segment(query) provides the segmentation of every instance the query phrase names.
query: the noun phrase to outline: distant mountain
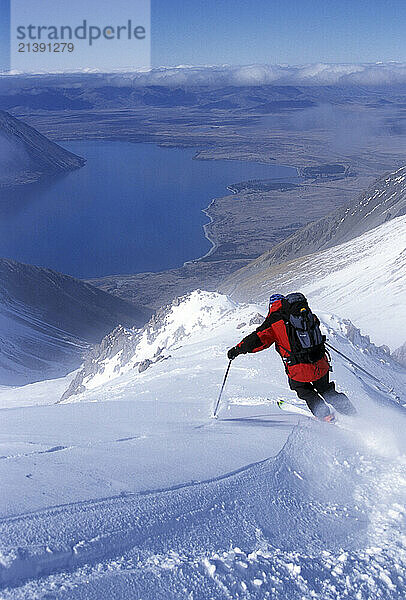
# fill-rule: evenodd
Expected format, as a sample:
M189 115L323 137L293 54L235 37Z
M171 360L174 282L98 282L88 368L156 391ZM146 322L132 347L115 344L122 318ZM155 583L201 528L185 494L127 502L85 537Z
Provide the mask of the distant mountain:
M252 296L254 292L252 285L253 280L262 273L267 276L271 277L271 273L284 273L285 269L283 263L333 247L351 240L396 217L406 214L406 167L402 167L396 171L386 174L376 181L369 189L348 205L337 209L334 213L307 225L279 244L227 278L220 287L220 291L240 297Z
M47 269L23 264L10 260L0 259L0 385L18 385L62 375L77 367L82 361L82 352L91 344L99 342L107 333L120 324L129 327L141 327L148 319L151 313L71 277Z
M111 73L83 73L35 75L14 75L12 88L7 77L0 77L0 109L20 112L45 111L88 110L111 107L138 107L142 106L159 108L194 107L206 110L225 110L241 109L266 114L282 111L308 108L325 103L346 103L361 102L371 108L394 106L401 108L404 104L405 84L395 80L390 85L385 78L385 85L365 85L353 79L326 85L316 79L310 80L308 72L302 80L288 80L281 84L276 83L274 78L260 77L255 67L251 75L244 67L241 71L238 67L233 75L231 68L188 68L156 69L149 72Z
M6 186L37 181L45 176L53 175L82 167L85 163L84 159L69 152L40 133L35 129L4 111L0 111L0 188Z
M262 85L256 86L246 85L213 86L204 79L199 83L190 86L186 83L172 86L151 84L134 85L130 77L125 78L112 75L84 74L76 76L63 75L64 86L60 86L61 76L47 77L32 77L28 80L23 77L18 78L19 89L9 90L0 77L0 108L7 110L86 110L107 107L149 107L154 108L197 107L205 110L234 109L242 108L250 110L257 109L261 114L280 110L309 108L315 105L314 96L325 96L325 91L314 92L305 87Z

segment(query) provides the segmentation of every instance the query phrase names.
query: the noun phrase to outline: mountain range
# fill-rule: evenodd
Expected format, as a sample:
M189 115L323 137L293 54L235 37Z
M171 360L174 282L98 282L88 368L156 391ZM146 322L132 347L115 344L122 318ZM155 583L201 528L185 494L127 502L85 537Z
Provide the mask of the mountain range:
M331 215L308 225L222 282L218 290L238 300L265 302L271 291L289 292L294 288L303 290L321 310L340 313L341 317L350 319L377 343L388 345L399 362L404 362L405 326L403 312L399 307L404 287L404 274L406 166L385 175L347 207L342 207ZM18 384L64 374L81 364L83 354L88 355L83 372L75 379L65 397L82 389L84 379L98 372L98 363L111 346L120 350L122 362L129 353L128 340L133 338L135 328L144 327L152 312L139 306L135 297L129 302L84 282L44 269L3 260L0 264L0 276L2 300L0 325L3 383ZM366 308L383 305L390 311L392 332L389 336L385 319L371 320ZM166 357L158 348L152 355L141 357L136 367L141 370ZM88 344L97 344L107 335L99 347L87 354ZM195 289L200 286L197 276L194 282ZM159 275L165 286L164 274ZM115 364L113 374L120 367ZM372 285L374 272L376 281Z
M184 107L195 107L212 110L231 109L255 110L265 113L271 113L279 110L308 108L318 103L334 103L363 101L373 107L391 104L402 106L406 84L395 77L389 86L385 76L385 86L371 82L366 86L360 81L332 78L330 86L327 81L319 83L316 77L309 86L309 72L301 79L278 81L275 77L267 78L265 66L241 67L225 68L193 68L156 69L149 72L109 73L68 73L64 75L64 86L60 85L61 74L31 75L14 75L12 87L8 77L0 77L0 109L20 111L53 110L83 110L116 106L127 107L145 106L153 108Z

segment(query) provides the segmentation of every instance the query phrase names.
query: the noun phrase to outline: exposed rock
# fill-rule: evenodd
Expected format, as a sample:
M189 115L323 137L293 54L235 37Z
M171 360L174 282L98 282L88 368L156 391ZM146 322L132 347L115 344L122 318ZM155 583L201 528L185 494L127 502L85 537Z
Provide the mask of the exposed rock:
M384 360L390 359L390 351L389 347L385 345L377 346L371 341L369 335L363 335L360 330L348 319L342 319L343 326L345 327L345 333L347 338L356 346L362 348L365 353L376 356Z
M264 320L264 316L259 313L258 312L255 316L250 319L249 323L250 327L252 325L258 325L262 324Z
M406 341L403 345L398 348L392 353L392 357L400 364L406 367Z
M139 364L138 368L138 372L141 373L148 369L151 364L153 364L153 361L149 359L145 359Z
M147 324L141 329L127 328L120 326L105 336L101 343L88 352L82 367L61 398L60 402L85 391L87 384L97 375L99 381L105 382L123 373L137 368L138 372L142 373L153 365L169 358L169 350L176 346L196 328L201 331L215 319L230 310L230 303L225 297L221 297L217 294L197 290L189 295L175 299L172 303L160 309L154 313Z

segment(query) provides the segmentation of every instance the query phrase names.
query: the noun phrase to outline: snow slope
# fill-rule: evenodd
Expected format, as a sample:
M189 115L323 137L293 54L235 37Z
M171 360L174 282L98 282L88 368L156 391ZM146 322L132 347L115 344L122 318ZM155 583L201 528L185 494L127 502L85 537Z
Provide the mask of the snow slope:
M396 456L388 458L354 443L353 437L338 430L328 430L319 425L295 430L278 456L247 467L236 473L175 489L71 504L3 520L1 524L3 598L86 599L117 598L174 600L183 598L204 599L278 599L400 599L404 597L405 553L404 531L405 519L405 491L404 460Z
M125 344L103 354L87 389L61 404L17 408L18 396L24 397L25 388L0 391L0 404L15 407L2 410L0 424L0 476L8 494L0 496L0 580L2 600L26 598L61 600L117 598L121 600L244 599L399 599L404 598L406 569L405 516L406 485L404 427L404 410L390 396L375 389L373 382L338 357L334 362L335 378L355 402L361 418L342 422L342 429L280 412L275 405L277 398L295 398L287 388L281 363L273 349L234 360L217 422L209 418L227 362L224 351L256 326L260 306L237 304L215 293L196 292L162 311L142 332L127 332ZM326 333L333 344L397 390L403 405L406 371L362 337L345 320L322 314ZM36 397L56 401L61 385L45 381L36 386ZM137 368L147 358L155 360L144 371ZM128 357L118 362L116 350ZM116 371L108 367L109 360L119 367Z
M387 345L393 350L402 345L406 339L406 313L404 309L406 284L406 216L400 216L350 241L330 249L293 260L283 265L262 270L243 282L235 291L235 295L246 299L265 300L273 290L287 293L297 289L306 294L311 300L314 307L318 310L337 313L342 317L348 318L358 327L370 335L375 343Z
M84 351L92 343L98 342L110 330L119 323L126 325L141 326L149 318L150 312L117 298L75 278L44 268L23 264L9 259L0 259L0 385L20 385L63 375L81 364Z
M185 383L200 364L214 356L221 364L218 377L213 379L213 370L208 371L207 384L213 396L226 364L224 340L229 339L228 348L233 345L262 322L264 318L263 307L256 305L237 305L225 296L212 292L195 291L158 311L142 330L132 330L119 328L107 336L99 347L94 350L63 396L63 400L95 400L95 392L98 398L115 398L117 386L129 385L133 394L146 394L150 377L156 387L157 383L154 373L161 372L162 389L170 389L178 375L183 395L187 389ZM366 352L374 353L382 360L389 358L387 351L375 347L367 337L362 341L360 332L348 321L334 318L326 314L324 318L332 333L339 330L349 339L358 341ZM285 375L280 373L279 357L268 353L265 359L262 354L240 358L240 362L246 359L256 365L265 361L264 372L271 370L272 382L278 382L282 391L285 387ZM143 377L144 369L152 375ZM199 385L203 384L200 376ZM265 395L267 387L263 387Z
M286 263L307 255L318 253L355 239L377 227L395 218L406 214L406 167L402 167L384 175L374 182L372 186L348 204L339 208L334 212L301 228L291 236L234 273L222 284L220 291L229 294L233 292L241 299L244 290L255 293L255 287L250 287L249 280L255 279L255 275L274 270L277 264L280 270L284 270Z

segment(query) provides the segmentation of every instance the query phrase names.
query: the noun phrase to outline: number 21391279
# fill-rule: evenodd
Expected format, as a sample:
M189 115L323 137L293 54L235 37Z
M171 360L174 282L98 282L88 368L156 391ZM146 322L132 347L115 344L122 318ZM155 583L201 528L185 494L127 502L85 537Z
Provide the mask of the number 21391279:
M22 42L18 44L18 52L31 52L35 53L42 52L74 52L74 44L71 42L58 42L24 43Z

